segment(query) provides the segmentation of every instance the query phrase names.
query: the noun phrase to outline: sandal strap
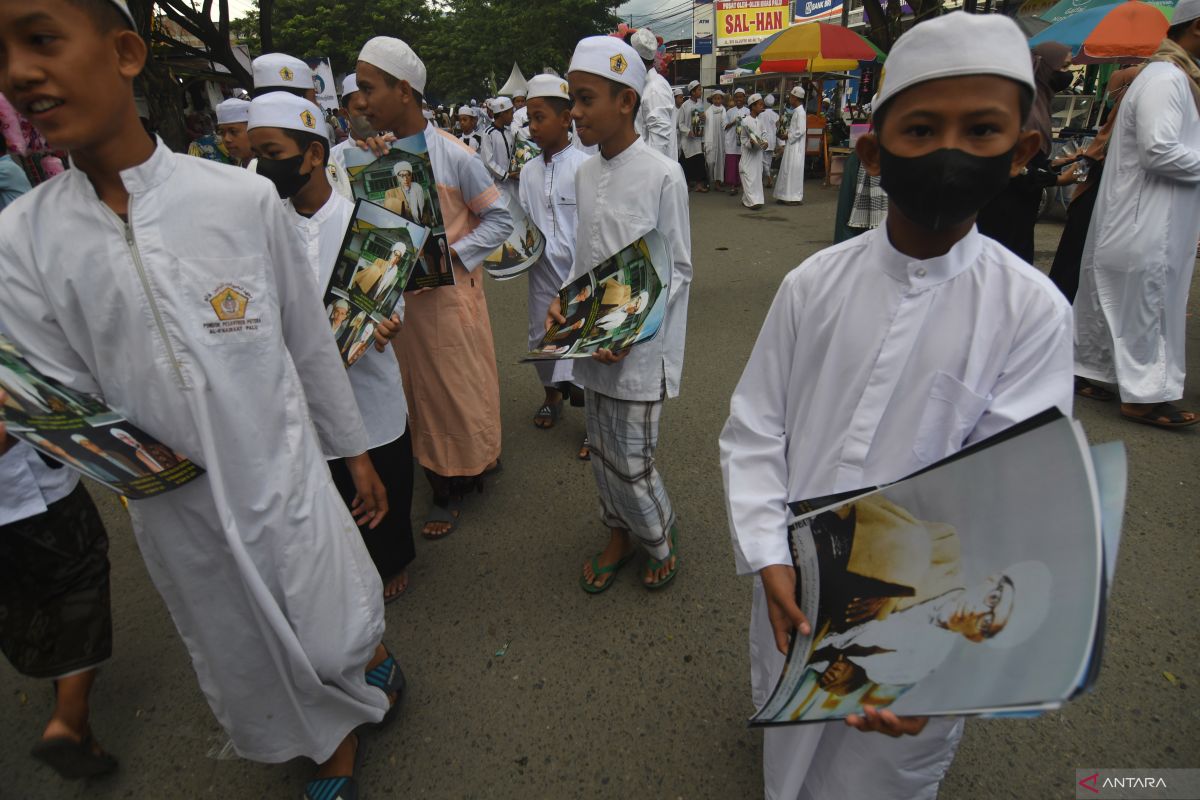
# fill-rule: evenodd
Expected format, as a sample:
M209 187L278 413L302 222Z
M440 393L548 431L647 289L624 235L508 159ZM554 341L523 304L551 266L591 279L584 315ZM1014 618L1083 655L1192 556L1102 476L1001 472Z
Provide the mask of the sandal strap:
M357 800L358 796L356 781L351 777L336 777L313 780L307 784L305 790L305 800Z
M405 681L403 674L395 658L389 653L386 659L366 673L366 680L368 684L380 689L386 694L390 695L398 692L403 688Z

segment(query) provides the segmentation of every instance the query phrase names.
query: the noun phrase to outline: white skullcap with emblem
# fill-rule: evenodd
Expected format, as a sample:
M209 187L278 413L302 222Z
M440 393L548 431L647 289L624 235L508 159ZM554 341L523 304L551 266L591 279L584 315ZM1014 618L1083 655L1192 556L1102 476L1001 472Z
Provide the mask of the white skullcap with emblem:
M947 78L980 75L1008 78L1035 91L1032 63L1026 38L1013 19L997 14L968 14L964 12L953 12L913 27L899 38L888 56L872 106L878 111L890 99L912 86L929 81Z
M407 81L414 91L424 95L426 81L426 69L423 63L405 42L395 37L378 36L369 40L363 47L357 59L377 68L399 80Z
M306 91L315 88L311 68L303 61L292 56L280 53L270 53L255 58L252 63L253 82L256 90L275 87L287 89Z
M630 43L635 51L643 60L650 61L654 60L657 52L658 46L657 36L648 28L643 27L636 31L631 38Z
M508 97L500 97L492 99L491 103L491 109L493 113L497 115L513 108L512 100Z
M477 113L475 108L470 106L464 105L459 108L457 112L457 116L462 116L477 117Z
M583 39L577 44L567 72L580 71L603 77L634 89L640 97L644 87L647 71L645 65L634 49L616 36L591 36Z
M350 73L344 77L343 81L341 97L344 99L359 90L358 86L356 73Z
M233 98L229 98L217 105L215 109L218 125L223 125L248 122L250 105L249 101Z
M255 98L249 105L248 130L259 128L278 128L316 134L328 140L329 136L328 125L323 121L321 109L306 99L286 92L272 92Z
M750 95L746 102L746 106L753 106L757 102L763 100L762 94L756 93L751 95Z
M568 84L564 79L557 76L546 74L539 74L529 80L527 85L528 99L543 97L554 97L570 101Z

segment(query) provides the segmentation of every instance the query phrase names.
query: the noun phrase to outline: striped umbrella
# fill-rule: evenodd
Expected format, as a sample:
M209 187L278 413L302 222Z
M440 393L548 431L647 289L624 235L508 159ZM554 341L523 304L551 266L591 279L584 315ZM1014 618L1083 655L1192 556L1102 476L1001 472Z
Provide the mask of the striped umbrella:
M1071 48L1074 63L1082 64L1110 62L1149 57L1155 52L1166 35L1173 9L1134 0L1126 0L1114 4L1095 7L1069 17L1048 27L1029 40L1030 47L1047 42L1058 42Z
M882 53L859 34L837 25L818 22L794 26L772 35L755 46L739 59L739 66L766 72L824 72L856 69L862 61L883 61Z

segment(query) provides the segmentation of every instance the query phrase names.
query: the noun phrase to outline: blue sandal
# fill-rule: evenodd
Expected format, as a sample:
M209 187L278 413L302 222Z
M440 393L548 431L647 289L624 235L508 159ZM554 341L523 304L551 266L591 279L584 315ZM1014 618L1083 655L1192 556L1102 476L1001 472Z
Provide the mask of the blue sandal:
M382 690L389 698L394 694L395 698L377 727L382 727L393 720L397 712L406 687L406 679L395 658L388 652L387 657L378 665L366 673L366 680L368 684Z
M364 748L362 738L356 736L356 747L353 771L353 775L318 779L309 782L305 787L303 800L358 800L359 796L357 776L362 765Z

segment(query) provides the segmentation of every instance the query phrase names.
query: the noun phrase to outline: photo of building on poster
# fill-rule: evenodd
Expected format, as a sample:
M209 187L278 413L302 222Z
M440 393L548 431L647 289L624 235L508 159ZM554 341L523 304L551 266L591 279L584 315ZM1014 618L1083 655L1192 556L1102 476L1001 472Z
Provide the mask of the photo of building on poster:
M410 280L429 235L429 230L413 223L401 216L365 200L358 199L324 298L333 334L343 361L348 367L357 362L373 343L376 326L391 316Z
M0 335L0 387L8 396L0 411L9 434L29 444L47 456L133 500L155 496L187 483L205 471L128 421L98 399L71 389L37 371L28 363L14 344Z
M547 332L540 345L527 355L524 361L588 357L601 348L616 352L651 339L663 324L670 288L664 280L670 273L670 259L661 236L653 230L566 286L560 293L562 313L566 321L553 327Z
M455 280L436 181L423 132L393 142L388 153L378 157L368 150L349 148L345 154L345 165L354 197L378 205L430 231L426 243L405 290L453 285Z
M809 511L796 517L789 530L797 581L797 604L813 625L810 635L795 634L787 660L771 697L750 721L757 725L821 722L860 713L868 705L909 716L1040 711L1058 707L1094 681L1102 642L1104 597L1111 578L1104 569L1106 546L1115 551L1117 530L1110 546L1102 532L1101 502L1105 492L1124 497L1124 487L1102 487L1096 481L1090 452L1079 428L1056 411L1057 417L1033 429L944 462L884 488L829 505L821 499L796 504Z

